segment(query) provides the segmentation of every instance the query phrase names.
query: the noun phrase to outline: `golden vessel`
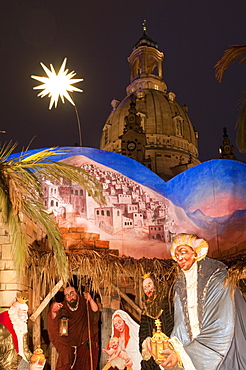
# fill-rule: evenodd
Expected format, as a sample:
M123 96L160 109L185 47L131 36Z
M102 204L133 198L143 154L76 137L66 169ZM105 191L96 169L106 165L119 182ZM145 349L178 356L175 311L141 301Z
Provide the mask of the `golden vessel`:
M36 363L38 360L38 364L40 365L43 365L45 361L45 357L43 353L43 351L40 347L39 345L35 350L31 357L31 363Z
M164 334L161 330L161 321L158 319L154 321L157 328L156 332L155 332L150 340L151 352L152 355L157 363L162 362L166 360L167 356L160 353L160 351L164 350L168 348L172 348L168 340L170 338Z

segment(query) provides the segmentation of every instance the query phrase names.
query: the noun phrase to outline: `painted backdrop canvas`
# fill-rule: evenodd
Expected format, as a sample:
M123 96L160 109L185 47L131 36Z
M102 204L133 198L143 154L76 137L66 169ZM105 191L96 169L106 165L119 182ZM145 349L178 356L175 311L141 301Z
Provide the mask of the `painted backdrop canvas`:
M169 247L174 235L181 232L194 233L206 239L210 245L210 256L216 256L223 251L228 250L233 251L246 243L246 165L242 162L227 160L212 160L196 166L166 182L143 165L127 157L114 153L91 148L75 147L63 147L58 149L62 154L51 159L64 161L70 164L81 167L93 175L101 182L107 205L100 206L89 196L85 190L76 184L53 184L46 180L43 181L44 197L46 208L53 212L60 227L82 227L89 232L98 233L101 240L109 241L109 249L118 250L119 254L136 258L146 257L169 258ZM39 150L33 150L30 154Z

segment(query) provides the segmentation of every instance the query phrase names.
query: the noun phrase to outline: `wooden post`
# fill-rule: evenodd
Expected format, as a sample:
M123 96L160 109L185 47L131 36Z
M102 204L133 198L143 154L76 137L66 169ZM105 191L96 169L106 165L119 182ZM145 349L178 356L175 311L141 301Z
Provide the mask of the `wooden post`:
M51 370L55 370L56 368L56 366L58 355L57 351L53 344L50 341L51 351Z
M35 319L33 327L33 340L34 350L39 346L41 345L40 341L41 335L41 329L40 320L40 316L39 316ZM39 307L40 303L40 284L37 284L35 289L35 293L34 302L33 301L34 308Z
M60 280L53 288L50 293L46 296L42 302L38 307L35 312L31 315L29 319L34 322L35 322L36 318L41 314L44 309L49 303L51 299L52 299L62 286L63 284L63 280Z
M35 312L31 315L29 319L33 322L34 322L33 329L33 339L34 349L39 345L40 345L41 332L40 323L40 315L45 308L49 303L50 301L62 286L63 284L63 280L60 280L53 288L51 291L44 299L40 304L39 298L40 296L39 292L39 288L37 289L37 293L35 297L34 307L38 307ZM55 370L56 366L57 358L57 351L55 347L50 342L51 350L51 370Z

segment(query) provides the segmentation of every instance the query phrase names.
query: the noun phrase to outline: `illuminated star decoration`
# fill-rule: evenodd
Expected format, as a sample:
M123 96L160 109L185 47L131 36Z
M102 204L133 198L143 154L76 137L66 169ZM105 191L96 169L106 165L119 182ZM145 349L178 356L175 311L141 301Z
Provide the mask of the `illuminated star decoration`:
M52 64L50 64L50 71L41 61L41 65L48 77L35 76L33 75L30 77L44 84L37 86L33 87L34 90L43 90L36 96L45 97L47 94L50 99L49 109L51 109L54 103L56 109L58 103L59 95L62 102L65 103L64 96L74 107L75 104L68 92L72 92L75 91L80 92L84 91L71 85L83 81L83 79L72 79L77 74L73 71L68 74L68 69L65 69L67 58L65 57L63 62L57 75Z

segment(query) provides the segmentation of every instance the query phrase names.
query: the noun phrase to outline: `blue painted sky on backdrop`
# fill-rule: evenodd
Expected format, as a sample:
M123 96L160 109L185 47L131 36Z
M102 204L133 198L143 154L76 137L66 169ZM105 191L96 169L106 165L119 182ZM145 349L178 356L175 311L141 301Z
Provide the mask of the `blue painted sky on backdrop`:
M69 147L62 147L57 150L62 154L49 157L52 160L62 160L66 158L81 155L85 156L101 164L117 171L137 182L146 186L164 196L178 206L182 207L186 211L198 208L201 201L203 200L216 198L219 193L224 196L231 195L235 196L235 203L242 198L246 199L246 164L238 161L226 160L211 160L191 168L172 179L166 182L151 171L146 167L135 161L129 158L116 153L103 151L91 148ZM32 150L26 153L29 155L39 150ZM245 200L240 203L244 204Z

